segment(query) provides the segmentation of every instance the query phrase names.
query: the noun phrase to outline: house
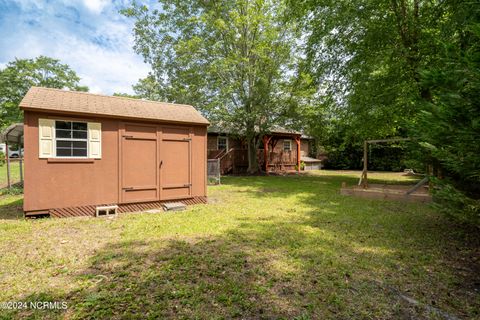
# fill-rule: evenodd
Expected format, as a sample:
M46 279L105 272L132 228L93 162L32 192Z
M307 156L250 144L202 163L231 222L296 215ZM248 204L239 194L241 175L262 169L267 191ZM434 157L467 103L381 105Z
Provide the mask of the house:
M275 127L267 134L263 137L259 148L257 151L257 157L260 165L266 172L281 171L300 170L302 161L305 165L303 169L308 170L320 169L321 160L319 160L314 157L313 147L314 139L305 135L300 132L279 127ZM209 159L219 159L221 174L236 173L245 172L248 166L248 158L246 141L244 137L237 135L233 135L229 130L216 125L211 125L208 130L207 154ZM268 145L268 149L265 149L264 145Z
M24 185L24 211L27 216L42 214L59 217L102 214L159 208L166 201L181 201L187 204L206 203L206 150L208 121L191 106L52 89L32 87L19 105L24 112L25 178Z

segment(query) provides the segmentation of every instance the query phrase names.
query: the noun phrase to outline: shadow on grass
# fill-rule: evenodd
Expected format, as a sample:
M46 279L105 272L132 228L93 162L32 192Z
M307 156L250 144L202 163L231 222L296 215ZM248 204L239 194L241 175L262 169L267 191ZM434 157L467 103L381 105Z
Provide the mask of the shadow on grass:
M475 316L479 306L478 294L465 287L464 283L479 275L474 271L458 272L453 268L469 249L463 243L462 232L442 217L430 212L422 205L347 198L335 192L346 177L330 176L254 177L228 178L221 183L230 187L229 192L246 195L251 200L265 199L265 205L281 205L283 200L293 196L295 205L284 208L284 214L261 217L247 214L238 218L239 225L219 235L209 237L146 239L140 233L137 239L110 243L97 252L90 260L88 268L69 275L71 281L77 283L75 290L63 293L58 291L42 292L22 298L27 301L66 301L70 308L65 311L15 311L10 316L48 318L64 317L73 318L117 319L124 318L225 318L270 319L274 318L323 319L366 319L371 318L396 319L425 318L429 316L424 309L406 304L382 284L396 287L423 302L436 305L449 313L467 317ZM223 201L236 201L234 196Z
M24 218L23 209L23 199L21 195L7 195L3 196L0 196L0 220L18 220Z
M13 314L20 317L57 318L65 317L98 319L145 318L184 318L309 319L387 318L392 319L423 317L425 310L407 305L397 296L378 283L388 281L385 277L395 277L394 271L398 266L386 264L385 257L392 254L370 251L360 251L340 237L323 230L317 230L321 236L312 237L299 226L283 223L273 225L266 223L256 228L247 221L238 229L221 236L205 239L150 241L126 241L107 245L92 258L90 267L72 276L72 280L81 283L77 290L63 294L44 292L25 297L23 301L67 301L69 309L65 311L23 311ZM388 269L393 273L389 275L383 269Z
M52 318L63 317L99 319L145 318L199 318L204 319L223 318L271 319L348 318L360 318L364 315L387 311L392 315L406 311L393 306L400 306L397 298L360 279L352 281L350 271L352 266L329 262L330 257L320 249L304 252L300 258L309 261L306 265L286 266L284 259L290 260L289 264L296 265L293 257L274 254L258 243L261 239L252 239L236 232L223 237L193 241L170 240L165 242L149 241L124 242L107 246L93 258L90 268L76 275L74 280L83 284L81 289L61 295L51 292L44 292L25 297L22 301L66 301L71 309L37 311L29 310L12 313L12 316L25 317Z

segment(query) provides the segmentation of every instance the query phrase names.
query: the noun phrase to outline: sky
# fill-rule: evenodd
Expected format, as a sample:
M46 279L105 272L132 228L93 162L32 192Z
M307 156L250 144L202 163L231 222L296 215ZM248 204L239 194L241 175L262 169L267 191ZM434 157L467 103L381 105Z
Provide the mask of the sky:
M136 54L133 49L133 35L132 31L133 21L118 13L119 9L128 5L129 1L125 0L110 1L106 0L20 0L14 1L0 0L0 68L16 58L32 58L43 55L58 59L63 63L68 64L81 78L80 85L86 85L90 88L90 92L110 95L115 92L128 93L133 93L132 86L141 78L145 77L150 69L148 65L144 63L142 57Z

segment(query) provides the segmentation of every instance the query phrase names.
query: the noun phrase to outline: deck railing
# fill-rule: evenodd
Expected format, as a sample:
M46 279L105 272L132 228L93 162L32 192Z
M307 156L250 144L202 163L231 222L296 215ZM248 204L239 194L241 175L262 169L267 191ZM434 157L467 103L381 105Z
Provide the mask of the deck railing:
M232 148L228 150L209 150L209 159L219 159L220 163L220 171L222 175L230 173L240 173L245 172L248 167L248 149L242 149ZM278 152L269 152L269 170L285 170L295 166L297 162L297 156L295 151L282 151ZM259 165L262 167L264 166L264 153L262 148L257 151L257 157Z
M220 171L222 175L226 174L231 173L234 171L235 158L234 154L236 149L232 148L228 150L229 151L224 150L224 153L218 158L220 163Z

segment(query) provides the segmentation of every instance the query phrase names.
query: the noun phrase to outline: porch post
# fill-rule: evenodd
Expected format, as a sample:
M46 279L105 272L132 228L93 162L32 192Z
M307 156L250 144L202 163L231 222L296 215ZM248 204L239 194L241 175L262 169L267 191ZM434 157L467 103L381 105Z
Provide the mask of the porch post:
M300 155L301 151L299 150L301 149L300 144L300 137L298 136L296 136L295 139L297 146L297 171L300 172L300 166L301 162Z
M266 134L265 136L264 134L263 138L264 152L264 159L265 171L268 176L268 149L269 139Z

